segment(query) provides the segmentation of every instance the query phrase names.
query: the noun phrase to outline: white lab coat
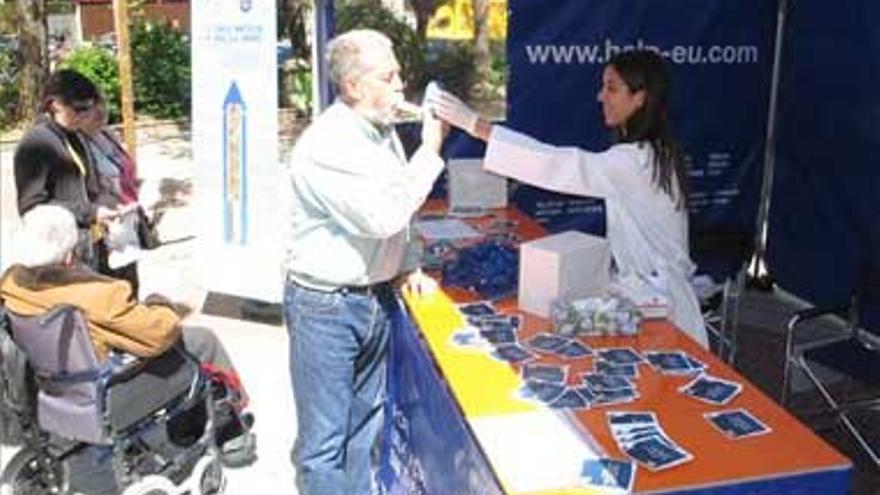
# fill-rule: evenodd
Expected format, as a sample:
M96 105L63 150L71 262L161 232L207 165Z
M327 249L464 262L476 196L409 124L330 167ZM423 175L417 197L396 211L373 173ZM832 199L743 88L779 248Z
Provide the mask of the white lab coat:
M667 293L671 303L671 321L702 345L707 347L707 338L698 300L689 282L696 268L689 256L687 214L685 209L676 209L676 200L655 186L652 176L653 151L650 145L643 143L616 144L604 152L594 153L574 147L558 147L542 143L521 133L496 125L491 133L484 162L484 169L539 187L564 193L603 198L606 204L607 234L618 277L636 276L646 281L654 273L654 280L665 280Z

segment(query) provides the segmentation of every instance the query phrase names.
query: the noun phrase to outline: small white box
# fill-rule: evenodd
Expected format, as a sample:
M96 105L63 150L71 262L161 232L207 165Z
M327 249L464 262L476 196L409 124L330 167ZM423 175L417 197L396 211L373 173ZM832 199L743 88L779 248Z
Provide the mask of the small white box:
M487 172L482 168L482 159L457 159L448 161L448 196L450 212L454 213L483 212L490 209L507 207L508 198L508 180L501 176Z
M521 244L520 249L520 262L518 303L520 309L545 317L549 317L551 304L558 298L580 298L607 294L610 282L610 271L611 257L609 244L606 239L576 231L568 231Z

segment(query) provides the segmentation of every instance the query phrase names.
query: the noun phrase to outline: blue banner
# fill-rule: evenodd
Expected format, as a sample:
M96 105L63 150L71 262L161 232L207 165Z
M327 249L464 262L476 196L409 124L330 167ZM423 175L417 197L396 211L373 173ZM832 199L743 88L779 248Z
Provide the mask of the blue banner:
M772 275L781 286L814 303L824 305L848 303L852 294L875 283L873 309L868 305L863 309L874 318L868 324L879 329L880 273L880 171L880 100L876 91L880 84L880 28L880 3L875 0L852 0L830 3L823 0L797 0L790 10L784 37L780 90L777 158L769 228L768 263Z
M692 230L740 231L752 236L759 197L776 19L776 2L761 0L627 0L557 0L550 6L546 0L510 0L508 59L510 69L508 125L544 141L559 145L576 145L591 150L603 150L611 144L609 131L603 127L600 107L596 99L604 63L617 51L638 48L658 50L669 63L671 78L671 109L672 127L692 161L690 176ZM565 197L522 185L512 196L516 204L554 232L573 227L600 234L604 233L604 208L601 200Z
M414 325L402 310L393 315L388 367L388 399L385 410L386 416L378 477L381 493L392 495L427 495L434 494L503 495L490 467L473 438L461 412L423 344Z

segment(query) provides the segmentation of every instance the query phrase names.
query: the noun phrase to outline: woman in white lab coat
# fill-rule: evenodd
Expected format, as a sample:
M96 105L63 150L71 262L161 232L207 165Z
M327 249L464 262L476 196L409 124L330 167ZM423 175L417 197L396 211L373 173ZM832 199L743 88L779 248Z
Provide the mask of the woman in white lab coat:
M700 344L707 347L707 338L698 301L689 281L695 269L688 252L688 221L684 186L686 178L683 155L668 131L666 94L668 78L663 58L651 51L631 51L620 53L609 61L603 72L602 85L597 97L602 106L604 122L616 135L617 143L605 151L591 152L575 147L560 147L540 142L526 135L498 125L492 125L451 94L439 90L427 96L429 103L440 118L488 142L484 165L486 170L543 188L569 194L604 198L607 212L607 234L614 261L616 279L624 283L660 285L670 299L671 320Z

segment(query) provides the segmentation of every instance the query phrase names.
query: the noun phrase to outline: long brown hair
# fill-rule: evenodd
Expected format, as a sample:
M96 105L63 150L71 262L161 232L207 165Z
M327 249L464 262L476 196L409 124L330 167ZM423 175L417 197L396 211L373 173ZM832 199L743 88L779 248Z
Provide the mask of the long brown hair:
M622 51L610 59L607 65L612 67L617 71L632 93L644 91L644 104L631 115L620 129L615 129L619 142L649 142L654 151L653 170L653 182L674 200L679 208L687 205L687 186L684 157L681 147L672 136L668 123L667 92L669 79L665 62L659 54L649 50Z

